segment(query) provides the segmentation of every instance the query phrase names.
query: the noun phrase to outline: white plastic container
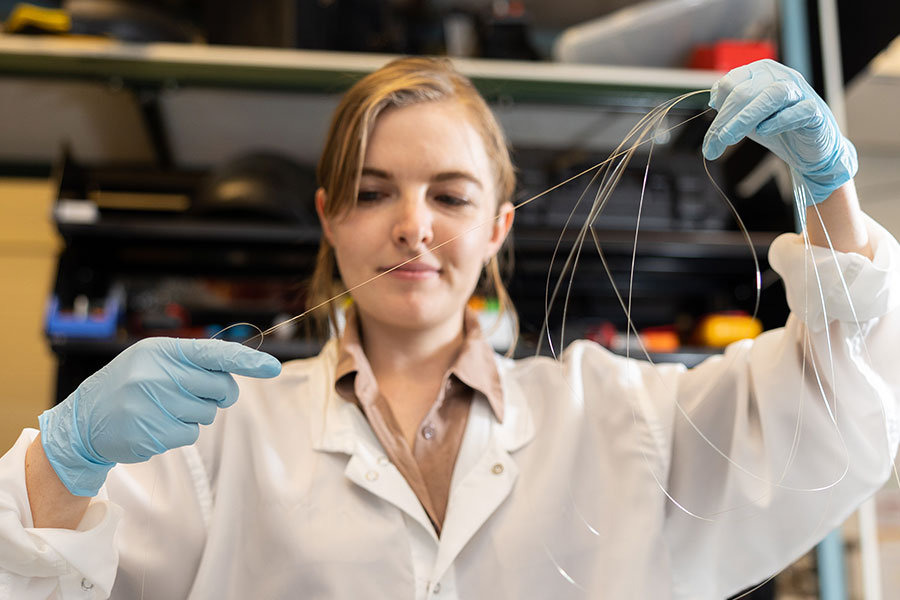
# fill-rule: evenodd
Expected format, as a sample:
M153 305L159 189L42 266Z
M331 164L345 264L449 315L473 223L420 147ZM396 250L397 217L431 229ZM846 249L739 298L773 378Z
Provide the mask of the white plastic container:
M775 18L775 0L652 0L621 9L606 16L566 29L554 43L553 60L564 62L661 67L680 67L685 64L694 46L723 39L741 39L750 36L757 37L771 26Z

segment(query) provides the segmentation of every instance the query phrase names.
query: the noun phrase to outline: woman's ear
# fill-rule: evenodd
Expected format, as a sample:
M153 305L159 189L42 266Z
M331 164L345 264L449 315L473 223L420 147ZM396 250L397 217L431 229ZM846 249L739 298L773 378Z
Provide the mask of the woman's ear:
M501 204L499 208L493 224L491 237L489 241L489 257L494 256L499 250L508 235L513 223L515 210L512 202L506 201Z
M325 239L332 245L332 234L329 221L325 214L324 210L327 199L326 191L321 186L316 190L315 197L315 207Z

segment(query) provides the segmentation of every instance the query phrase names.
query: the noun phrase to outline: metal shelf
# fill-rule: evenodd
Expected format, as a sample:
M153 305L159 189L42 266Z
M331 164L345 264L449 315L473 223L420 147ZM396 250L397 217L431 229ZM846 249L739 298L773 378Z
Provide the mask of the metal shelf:
M78 159L93 164L121 163L206 168L239 154L261 148L285 154L302 163L314 164L319 156L326 129L340 94L359 78L397 57L390 55L178 44L129 44L109 40L0 35L0 76L5 80L0 98L0 123L5 134L0 142L0 163L40 165L53 163L62 144L69 144ZM459 59L453 63L472 80L493 107L512 145L520 148L538 142L549 148L579 147L597 149L614 147L646 110L684 92L708 89L719 76L718 72L477 59ZM704 107L707 95L699 94L679 103L677 113L695 112Z
M692 348L685 348L675 352L649 352L649 360L655 363L682 363L690 369L710 357L722 354L722 349ZM633 351L628 355L632 358L642 360L647 360L648 356L639 351L635 352ZM615 353L621 356L625 356L625 351L615 351Z
M201 242L232 242L278 244L313 246L319 243L321 231L318 227L285 225L278 223L259 222L209 221L183 217L137 216L104 216L94 223L73 222L57 219L57 228L64 237L90 237L137 240L163 240ZM751 252L742 233L734 231L641 231L638 240L638 254L685 258L703 258L710 257L747 259ZM559 229L522 225L515 228L514 249L518 252L532 252L545 253L552 250L561 239L560 250L569 250L576 237L576 232L570 231L560 236ZM599 233L605 250L619 253L633 250L634 231L604 230ZM753 250L760 256L764 256L778 232L752 232ZM588 239L586 249L591 247Z
M318 227L291 226L273 222L206 221L178 216L174 217L146 216L103 216L95 223L73 222L57 219L56 223L59 233L65 237L92 237L137 240L163 240L201 242L254 242L270 244L289 244L305 246L318 244L322 233Z
M722 354L723 349L699 347L685 347L675 352L652 352L645 354L639 350L630 352L629 357L638 360L647 360L649 354L649 360L655 363L682 363L690 369L710 357ZM535 348L533 344L520 341L517 346L514 356L518 359L528 358L535 355ZM541 356L552 356L546 343L541 346ZM615 354L624 357L626 354L624 350L610 350Z
M156 84L170 87L188 85L338 93L362 76L397 57L393 55L178 44L132 44L106 40L0 35L0 74L37 77L115 80L119 84ZM453 61L461 71L470 77L489 98L591 105L610 104L653 106L661 93L666 98L689 91L708 88L721 74L714 71L608 66L479 59L459 59Z
M92 339L53 337L48 338L51 350L59 356L90 356L107 359L111 358L127 348L137 342L139 338L130 337L109 339ZM316 342L309 341L266 339L260 349L283 361L314 356L321 350L322 345Z
M707 230L677 231L643 230L639 233L637 250L640 255L650 254L663 257L692 258L706 258L712 256L720 258L750 258L750 249L742 233L737 231ZM568 231L560 236L559 229L524 226L516 226L514 247L518 251L550 252L561 239L561 249L568 250L576 238L578 232ZM605 251L631 252L635 239L634 230L598 230L598 235ZM750 232L753 249L759 256L765 256L770 244L781 233L777 232ZM592 241L589 237L585 242L584 252L593 249Z

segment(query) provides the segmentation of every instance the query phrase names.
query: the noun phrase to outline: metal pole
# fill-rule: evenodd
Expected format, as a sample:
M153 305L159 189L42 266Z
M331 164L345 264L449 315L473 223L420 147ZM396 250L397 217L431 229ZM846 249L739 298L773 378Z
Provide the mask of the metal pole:
M832 111L841 130L845 132L847 125L839 30L836 0L819 0L818 2L825 99ZM877 519L875 510L874 499L869 499L858 511L861 556L863 579L863 595L866 600L882 600L879 548L877 536Z
M818 0L821 45L825 99L832 111L841 130L846 132L846 113L844 95L842 63L836 1L832 0Z
M781 33L780 46L781 50L780 55L783 63L799 72L809 81L812 77L808 23L809 24L806 0L781 0L779 4L780 8L780 17Z

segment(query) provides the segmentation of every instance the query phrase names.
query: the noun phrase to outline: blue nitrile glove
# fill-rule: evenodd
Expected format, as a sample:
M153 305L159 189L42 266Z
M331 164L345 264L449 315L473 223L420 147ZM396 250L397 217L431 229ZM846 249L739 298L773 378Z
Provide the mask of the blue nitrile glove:
M822 202L836 189L851 179L858 169L857 154L853 144L842 135L830 109L798 72L772 60L761 60L732 70L713 86L709 103L718 113L706 134L703 145L703 155L710 160L718 158L728 145L734 144L746 136L769 149L800 175L812 194L807 204Z
M95 496L105 480L108 472L117 463L137 463L173 448L194 443L199 436L199 424L211 424L218 408L230 407L238 398L238 386L230 374L267 378L276 376L281 370L280 363L274 357L233 342L167 338L149 338L136 343L82 383L65 401L40 415L41 440L46 456L62 482L71 493L81 496Z

